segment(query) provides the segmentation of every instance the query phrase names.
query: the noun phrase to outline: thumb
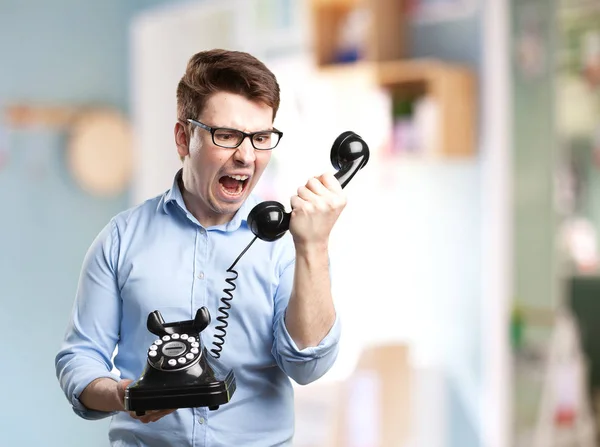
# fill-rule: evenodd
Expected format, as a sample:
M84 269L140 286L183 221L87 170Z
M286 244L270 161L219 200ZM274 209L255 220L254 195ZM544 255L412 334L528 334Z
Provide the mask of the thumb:
M123 379L119 381L118 384L119 389L123 391L124 392L128 385L134 381L130 379Z
M125 398L125 391L126 389L133 380L129 379L121 379L117 384L117 389L118 399L120 403L124 406Z

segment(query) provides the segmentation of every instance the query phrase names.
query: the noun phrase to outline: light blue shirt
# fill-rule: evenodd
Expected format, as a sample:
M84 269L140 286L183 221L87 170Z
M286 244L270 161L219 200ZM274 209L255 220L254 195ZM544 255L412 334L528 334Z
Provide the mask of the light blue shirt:
M230 402L213 411L204 408L180 409L157 422L144 424L132 418L127 412L105 413L86 409L78 398L89 383L100 377L137 379L145 367L147 349L156 337L146 329L146 319L150 312L159 309L166 323L192 319L199 307L206 306L211 313L211 325L201 333L207 349L212 350L219 307L231 273L225 272L254 237L247 225L246 217L258 200L252 195L229 223L204 229L187 210L177 183L178 173L171 189L164 194L115 216L96 238L85 257L72 314L63 343L56 357L56 370L60 385L76 413L87 420L112 416L108 435L112 446L261 446L291 446L294 429L293 389L290 378L300 384L311 383L328 371L337 357L340 325L337 318L329 333L318 346L299 350L286 329L284 318L293 283L295 252L289 232L280 240L273 242L256 240L235 266L238 276L224 344L220 360L235 371L237 388ZM112 373L115 347L119 349L114 359L114 365L122 377Z

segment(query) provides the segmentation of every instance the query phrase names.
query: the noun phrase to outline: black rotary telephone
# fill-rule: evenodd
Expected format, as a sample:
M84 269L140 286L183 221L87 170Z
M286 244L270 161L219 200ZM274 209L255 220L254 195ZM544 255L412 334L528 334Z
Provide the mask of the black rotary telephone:
M159 311L155 310L147 316L147 329L158 337L148 349L146 366L141 376L129 385L125 392L125 409L141 415L150 410L203 407L213 410L230 401L236 388L234 371L224 366L219 359L225 340L228 312L235 288L235 280L239 274L233 268L257 238L269 242L280 239L289 228L291 213L286 213L282 204L274 201L266 201L255 206L248 215L247 223L255 237L226 271L234 276L225 281L231 286L223 290L222 305L218 310L220 315L217 319L220 323L216 328L214 347L210 353L202 341L201 332L209 325L211 318L207 307L198 308L194 320L165 323ZM369 160L369 148L360 136L347 130L337 137L332 146L330 158L332 164L338 171L334 174L343 188Z

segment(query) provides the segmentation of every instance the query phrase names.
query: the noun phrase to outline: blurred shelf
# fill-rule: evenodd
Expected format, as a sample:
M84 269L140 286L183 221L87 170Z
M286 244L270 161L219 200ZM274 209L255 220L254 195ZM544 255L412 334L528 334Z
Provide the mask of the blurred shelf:
M436 155L443 158L473 156L476 152L476 103L476 81L473 72L466 67L433 59L407 59L407 15L404 9L404 2L396 0L310 0L310 11L312 22L313 48L316 66L323 74L345 79L354 77L371 82L389 91L393 100L413 102L425 96L435 104L437 133L433 144Z
M81 112L81 107L57 106L34 105L28 104L12 104L5 107L4 112L4 122L10 127L14 128L35 127L39 126L53 128L61 128L69 125Z
M426 95L433 99L438 109L438 125L439 145L435 152L443 158L454 157L470 157L476 153L477 114L476 107L476 79L471 70L463 66L431 59L407 59L403 60L376 62L361 62L342 64L330 64L322 67L321 72L328 76L365 78L387 90L395 98L416 98Z
M364 29L358 29L359 34L364 31L364 35L358 35L352 36L356 41L360 41L365 54L360 55L362 59L373 61L393 60L405 57L406 53L406 15L403 10L403 2L396 0L310 0L310 13L312 25L313 44L317 65L321 66L339 62L339 45L341 35L348 30L348 22L352 13L360 13L359 21L363 20L367 23Z
M476 83L474 74L466 67L437 61L425 60L403 60L377 63L377 77L380 85L389 89L394 96L405 97L425 95L433 99L438 109L438 124L439 146L435 152L446 157L460 157L471 156L476 153Z

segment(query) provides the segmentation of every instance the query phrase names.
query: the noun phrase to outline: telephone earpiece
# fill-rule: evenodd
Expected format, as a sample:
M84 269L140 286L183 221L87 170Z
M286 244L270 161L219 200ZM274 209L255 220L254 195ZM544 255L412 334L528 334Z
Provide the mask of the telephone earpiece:
M184 331L191 331L199 333L203 331L209 324L211 320L210 314L207 308L203 306L197 310L194 320L183 322L165 323L160 311L156 310L149 314L147 320L147 329L152 333L160 337L167 335L171 335L176 332L175 327Z
M362 138L353 132L347 131L339 135L333 143L330 154L330 160L334 168L339 170L334 175L344 188L357 172L368 163L369 155L369 148ZM274 201L265 201L255 206L249 214L247 220L249 228L259 239L269 242L274 241L282 237L289 228L291 213L287 213L281 203Z

